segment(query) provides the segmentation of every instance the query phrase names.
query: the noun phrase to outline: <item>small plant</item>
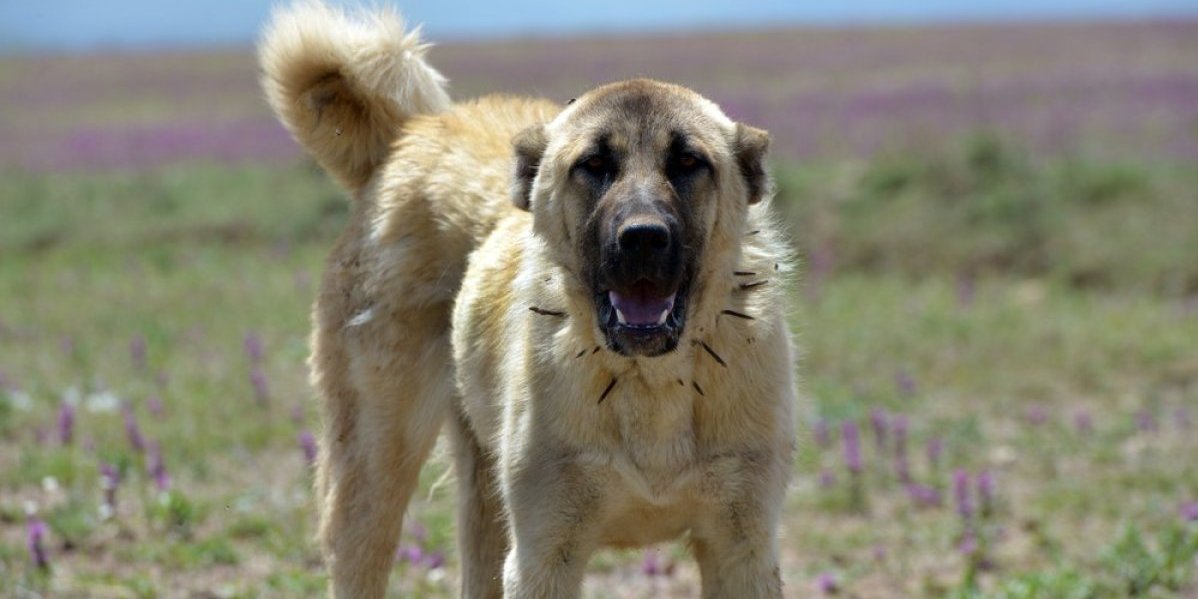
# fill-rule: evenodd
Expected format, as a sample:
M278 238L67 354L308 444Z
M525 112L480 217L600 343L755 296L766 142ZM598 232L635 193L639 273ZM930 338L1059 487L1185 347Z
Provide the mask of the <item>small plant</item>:
M49 558L46 548L46 542L47 528L44 522L35 515L29 517L27 528L27 546L31 560L35 567L39 570L48 570L50 566Z
M866 501L858 424L851 420L843 423L841 432L843 441L844 461L849 481L849 503L852 510L858 512L866 512Z

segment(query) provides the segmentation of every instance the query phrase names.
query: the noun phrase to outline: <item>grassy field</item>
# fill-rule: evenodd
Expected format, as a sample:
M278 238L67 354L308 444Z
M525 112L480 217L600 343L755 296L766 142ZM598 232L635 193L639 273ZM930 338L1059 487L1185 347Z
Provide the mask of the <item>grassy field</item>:
M796 295L795 327L804 346L804 435L783 536L785 581L794 597L813 589L824 573L852 597L974 596L1017 597L1195 596L1198 522L1185 522L1198 493L1193 407L1198 395L1198 306L1155 285L1192 269L1194 253L1167 236L1097 236L1116 248L1090 248L1116 260L1104 266L1120 287L1079 286L1066 260L1048 269L992 266L968 280L955 269L960 244L985 237L925 215L920 230L941 232L921 240L929 264L862 260L856 254L899 243L869 225L856 203L871 203L878 176L900 168L884 161L849 176L830 166L784 171L780 206L792 215L835 213L824 218L795 218L796 239L835 238L847 258L815 270ZM3 195L0 260L0 355L6 392L0 396L0 580L7 595L88 596L299 596L316 594L324 579L312 544L313 516L302 436L317 426L304 376L306 313L323 257L347 204L321 175L307 168L181 166L148 172L58 176L9 174ZM442 459L428 468L425 490L412 509L420 529L406 538L393 585L399 596L437 596L453 589L452 484ZM697 578L680 545L643 554L603 553L591 567L590 597L693 596ZM1183 173L1134 173L1152 183L1128 192L1138 205L1172 206L1174 189L1196 189ZM49 526L42 540L49 568L37 569L26 546L31 511ZM844 422L860 427L862 470L848 470L842 458ZM1064 221L1106 220L1078 198L1058 196ZM1054 167L1021 174L1020 186L1059 176ZM1156 271L1140 256L1171 254ZM977 193L1015 183L1003 177ZM836 204L817 199L843 193Z
M794 289L794 327L803 348L800 449L781 536L787 597L1066 599L1198 597L1198 173L1183 150L1120 157L1087 144L1119 133L1118 128L1079 129L1076 152L962 126L920 152L804 153L783 108L824 83L817 78L768 98L757 122L782 131L777 203L804 258L802 284ZM231 140L260 130L238 126L262 117L245 56L128 58L135 67L88 74L148 86L146 101L121 114L117 85L89 104L51 76L38 94L6 86L3 93L26 103L0 117L0 131L21 133L0 144L0 597L303 597L321 595L326 581L314 544L309 438L319 425L304 368L308 311L326 253L349 205L331 183L270 133L247 149L199 134L207 118L228 124ZM428 467L396 560L392 597L449 597L456 589L452 481L444 454ZM682 542L636 552L603 552L589 565L587 597L696 597L699 579ZM853 55L862 92L891 73L951 73L907 32L875 32L867 50ZM461 89L485 88L503 56L519 58L551 42L443 49ZM1196 138L1198 116L1156 103L1155 122L1181 123L1165 137L1182 149ZM23 81L37 64L65 69L88 58L0 63L0 81ZM1173 70L1186 90L1198 80L1179 55L1153 51L1152 73ZM918 57L902 69L868 60L906 46ZM167 137L145 129L189 112L200 115ZM117 144L86 128L97 122L132 135ZM1147 33L1111 34L1110 55ZM824 32L804 43L831 52L837 34ZM641 39L644 54L671 59L663 48ZM173 107L169 99L203 89L207 94ZM189 82L171 69L181 64L206 85ZM639 65L621 53L616 71ZM1151 124L1131 137L1144 144Z

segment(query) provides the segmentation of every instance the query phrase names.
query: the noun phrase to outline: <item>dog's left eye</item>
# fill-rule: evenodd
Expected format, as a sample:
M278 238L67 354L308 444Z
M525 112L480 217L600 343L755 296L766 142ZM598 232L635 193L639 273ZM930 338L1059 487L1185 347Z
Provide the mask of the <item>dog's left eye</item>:
M706 163L701 158L689 153L684 153L675 156L669 162L667 166L668 170L673 175L682 175L694 173L706 167Z

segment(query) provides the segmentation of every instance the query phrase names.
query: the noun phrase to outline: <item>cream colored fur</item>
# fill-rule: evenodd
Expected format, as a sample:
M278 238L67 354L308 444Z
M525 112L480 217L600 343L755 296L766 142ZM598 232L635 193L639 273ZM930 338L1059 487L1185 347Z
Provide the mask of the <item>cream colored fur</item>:
M388 10L353 17L315 1L296 4L287 10L276 10L259 46L259 61L263 71L262 84L271 105L292 134L327 170L353 191L361 187L389 153L389 147L405 121L415 115L439 113L452 105L445 89L445 79L422 59L428 46L421 43L418 32L405 33L400 15Z
M588 557L601 546L639 546L688 534L701 570L704 598L781 597L776 535L792 457L795 389L784 293L789 256L763 200L764 179L755 178L768 140L763 132L732 122L712 103L684 88L644 80L600 87L566 108L546 101L492 96L450 106L440 76L423 62L423 47L394 15L366 18L361 26L320 5L307 4L277 13L262 43L263 83L272 106L295 137L359 199L330 256L313 313L311 371L324 411L317 476L321 539L330 570L332 596L373 598L383 596L405 508L416 488L419 470L446 421L452 434L459 485L459 540L463 597L577 597ZM651 97L664 122L689 129L713 159L714 176L692 210L705 239L687 324L678 349L658 358L625 357L606 349L589 290L579 273L587 256L576 243L584 214L567 181L581 142L601 127L627 127L627 118L603 107L602 99L623 94ZM626 135L629 152L647 152L665 132L649 131L644 144Z

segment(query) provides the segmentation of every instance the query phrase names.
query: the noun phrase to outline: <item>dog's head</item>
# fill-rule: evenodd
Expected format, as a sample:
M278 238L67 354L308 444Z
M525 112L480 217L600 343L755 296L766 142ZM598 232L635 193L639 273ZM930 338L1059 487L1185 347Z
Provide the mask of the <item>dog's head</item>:
M611 350L630 356L656 356L675 350L686 326L688 307L703 284L699 279L720 228L728 230L743 223L749 205L762 200L768 183L762 163L769 140L766 132L732 122L713 102L688 89L649 80L632 80L600 87L575 100L552 122L526 130L515 138L516 174L512 201L534 214L534 229L556 250L552 254L583 283L593 300L596 323Z

